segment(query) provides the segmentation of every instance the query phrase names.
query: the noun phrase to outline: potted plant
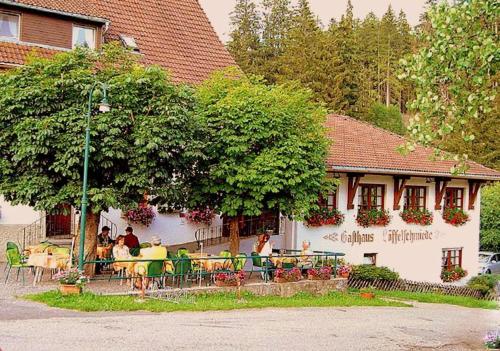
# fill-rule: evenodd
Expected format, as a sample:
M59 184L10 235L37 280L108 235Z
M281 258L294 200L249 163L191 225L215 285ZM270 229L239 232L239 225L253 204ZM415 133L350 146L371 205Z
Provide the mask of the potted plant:
M208 207L204 209L198 209L190 210L185 216L188 221L197 224L204 224L208 226L210 226L214 217L215 217L215 213L209 208Z
M73 269L62 271L54 275L54 279L58 280L60 284L59 289L62 295L80 294L85 283L86 283L87 279L78 269L74 268Z
M405 209L400 213L400 217L408 224L416 224L420 225L425 226L432 224L433 220L433 215L429 210L425 209Z
M457 281L461 279L467 275L467 271L462 268L458 266L455 267L450 269L444 268L443 269L441 273L441 280L444 282L453 282Z
M279 283L294 282L298 281L302 279L302 273L300 269L296 267L295 267L288 271L282 268L279 268L275 270L274 275L274 282Z
M337 273L340 277L344 278L348 278L352 270L352 267L349 265L344 264L344 265L339 266L338 270L337 268Z
M344 219L344 215L340 211L336 209L330 209L323 207L318 210L313 212L306 220L307 226L313 227L317 227L327 225L335 225L337 226L343 223Z
M380 209L371 209L367 210L359 210L356 220L359 225L366 228L372 226L387 226L390 222L390 216L388 211Z
M469 222L469 217L467 213L461 209L457 208L448 208L444 210L443 217L445 222L454 226L459 226L464 225L468 220Z
M497 331L491 331L485 336L484 341L484 345L487 349L492 350L496 350L500 349L500 333L497 329Z
M227 287L234 286L243 285L245 278L245 272L243 271L224 273L219 273L215 275L215 282L216 286L221 287Z
M330 280L332 272L333 271L331 267L327 266L324 266L317 269L312 268L307 270L308 281L309 280Z
M364 288L360 289L360 297L366 299L373 299L375 296L374 289L370 287L371 288Z

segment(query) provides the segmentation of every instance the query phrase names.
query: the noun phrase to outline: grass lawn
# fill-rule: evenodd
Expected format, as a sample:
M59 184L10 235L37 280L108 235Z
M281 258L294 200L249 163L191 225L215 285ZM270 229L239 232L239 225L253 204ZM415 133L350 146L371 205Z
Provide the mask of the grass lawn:
M199 295L185 300L181 300L176 303L154 299L148 299L140 302L136 296L111 296L95 295L91 293L85 293L79 296L63 296L56 290L42 293L23 296L28 300L44 303L48 306L88 312L93 311L143 311L160 312L225 310L272 307L276 308L293 307L334 307L369 306L412 307L408 303L397 301L390 301L377 298L369 300L360 298L357 294L347 294L332 292L324 296L315 296L308 294L299 294L289 298L285 298L274 296L258 296L248 293L242 293L242 301L238 301L235 294L227 293Z
M415 292L393 291L376 291L375 294L379 297L383 297L406 300L412 300L427 303L436 303L456 305L473 308L494 309L498 309L498 304L494 301L480 300L475 298L469 297L445 295L437 293L421 293Z

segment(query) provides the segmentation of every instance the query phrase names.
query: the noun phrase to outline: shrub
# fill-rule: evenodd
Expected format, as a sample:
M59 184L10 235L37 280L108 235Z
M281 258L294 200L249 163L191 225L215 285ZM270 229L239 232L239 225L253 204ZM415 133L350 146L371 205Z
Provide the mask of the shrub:
M369 122L377 126L401 135L405 134L405 128L400 110L397 106L387 106L381 103L375 103L370 109L365 119Z
M481 190L481 210L480 219L481 223L480 242L481 249L485 251L493 251L495 252L500 251L500 220L497 219L500 218L500 182L493 185L485 187Z
M371 281L376 280L386 280L393 281L399 279L399 274L390 269L386 267L379 267L371 265L358 265L352 267L352 271L350 275L351 278L356 279L367 280Z
M479 290L483 295L486 295L493 291L498 281L500 281L500 275L492 275L488 274L486 275L482 275L476 276L472 278L468 281L467 286L473 289Z

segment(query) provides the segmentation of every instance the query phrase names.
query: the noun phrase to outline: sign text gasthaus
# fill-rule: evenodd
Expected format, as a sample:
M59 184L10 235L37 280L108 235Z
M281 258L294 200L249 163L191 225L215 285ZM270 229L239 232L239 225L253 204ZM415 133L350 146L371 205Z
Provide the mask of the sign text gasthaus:
M363 233L358 230L353 231L349 234L346 230L341 233L330 233L323 236L323 239L335 242L341 241L340 242L349 244L352 246L356 244L360 245L367 243L372 243L381 239L385 242L396 244L412 243L418 241L433 240L433 233L427 230L421 231L416 231L405 229L400 230L396 229L383 230L382 237L378 236L373 233Z

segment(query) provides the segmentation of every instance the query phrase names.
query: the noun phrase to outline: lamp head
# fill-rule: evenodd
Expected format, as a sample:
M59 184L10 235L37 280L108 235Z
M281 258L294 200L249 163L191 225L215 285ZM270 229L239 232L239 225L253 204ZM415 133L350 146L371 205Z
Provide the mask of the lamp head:
M105 113L110 111L110 106L107 100L106 95L102 100L99 105L99 110L101 113Z

